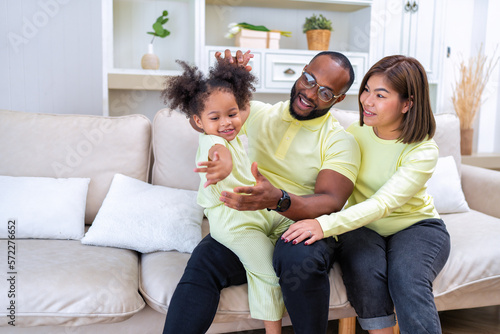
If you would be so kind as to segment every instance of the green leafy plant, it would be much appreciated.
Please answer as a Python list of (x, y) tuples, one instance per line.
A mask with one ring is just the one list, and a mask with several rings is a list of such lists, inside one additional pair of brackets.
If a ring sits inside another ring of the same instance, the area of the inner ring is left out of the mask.
[(244, 22), (240, 22), (242, 23), (231, 23), (228, 25), (229, 31), (225, 36), (227, 38), (233, 38), (241, 29), (245, 29), (257, 31), (272, 32), (279, 32), (282, 36), (289, 37), (291, 36), (291, 32), (287, 31), (273, 30), (271, 30), (266, 27), (262, 25), (254, 25)]
[(326, 18), (321, 14), (318, 15), (320, 16), (316, 16), (316, 14), (312, 14), (314, 15), (310, 17), (305, 19), (305, 22), (303, 26), (303, 31), (304, 33), (310, 30), (315, 30), (322, 29), (326, 30), (333, 31), (332, 24), (331, 20), (330, 20)]
[(163, 25), (168, 22), (169, 19), (167, 18), (168, 14), (168, 11), (164, 10), (161, 16), (160, 15), (152, 26), (154, 31), (155, 32), (146, 32), (149, 34), (153, 35), (153, 37), (151, 41), (151, 45), (153, 42), (155, 37), (166, 38), (169, 34), (170, 36), (170, 31), (164, 28)]

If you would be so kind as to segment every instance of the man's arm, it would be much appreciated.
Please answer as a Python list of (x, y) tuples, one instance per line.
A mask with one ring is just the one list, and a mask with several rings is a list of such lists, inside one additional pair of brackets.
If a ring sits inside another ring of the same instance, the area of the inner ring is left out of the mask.
[[(290, 194), (291, 202), (290, 208), (281, 214), (286, 217), (296, 221), (303, 219), (312, 218), (338, 211), (343, 207), (354, 188), (354, 184), (348, 178), (341, 174), (332, 170), (324, 169), (319, 172), (316, 182), (314, 194), (302, 196)], [(252, 187), (239, 187), (235, 188), (233, 193), (225, 191), (221, 194), (221, 200), (227, 206), (240, 211), (265, 209), (266, 208), (275, 209), (282, 194), (281, 190), (275, 187), (258, 171), (256, 163), (252, 163), (252, 172), (256, 180), (256, 185)]]

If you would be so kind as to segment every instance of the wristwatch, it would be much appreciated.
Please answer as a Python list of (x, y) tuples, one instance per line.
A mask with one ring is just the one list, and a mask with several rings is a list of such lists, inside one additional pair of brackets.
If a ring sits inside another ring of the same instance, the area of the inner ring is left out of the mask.
[(289, 208), (291, 204), (291, 200), (289, 194), (285, 191), (281, 189), (280, 189), (282, 192), (282, 196), (278, 202), (277, 207), (277, 208), (272, 210), (279, 212), (284, 212), (289, 209)]

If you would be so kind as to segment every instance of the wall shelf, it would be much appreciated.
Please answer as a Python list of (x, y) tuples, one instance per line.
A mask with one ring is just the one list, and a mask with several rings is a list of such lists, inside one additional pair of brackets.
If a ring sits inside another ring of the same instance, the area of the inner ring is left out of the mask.
[(173, 76), (181, 74), (181, 71), (159, 70), (150, 70), (128, 69), (112, 69), (108, 74), (108, 88), (111, 89), (136, 90), (148, 90), (159, 91), (163, 90), (166, 77)]
[[(362, 8), (371, 6), (373, 0), (360, 0), (356, 1), (340, 0), (335, 1), (329, 0), (315, 0), (311, 1), (299, 0), (275, 0), (271, 1), (267, 0), (244, 0), (242, 1), (237, 1), (231, 4), (232, 6), (247, 7), (279, 8), (297, 9), (320, 10), (318, 11), (331, 10), (342, 12), (350, 12), (358, 10)], [(223, 0), (206, 0), (206, 5), (228, 5), (228, 2)]]

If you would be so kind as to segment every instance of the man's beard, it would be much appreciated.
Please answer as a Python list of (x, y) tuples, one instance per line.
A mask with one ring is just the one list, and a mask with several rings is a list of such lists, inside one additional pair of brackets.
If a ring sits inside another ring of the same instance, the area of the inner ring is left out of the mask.
[(290, 99), (289, 111), (292, 117), (298, 120), (304, 121), (305, 120), (309, 120), (313, 119), (318, 118), (324, 115), (329, 111), (331, 107), (324, 109), (313, 109), (308, 115), (304, 116), (300, 115), (294, 110), (293, 103), (296, 97), (296, 83), (295, 83), (291, 90)]

